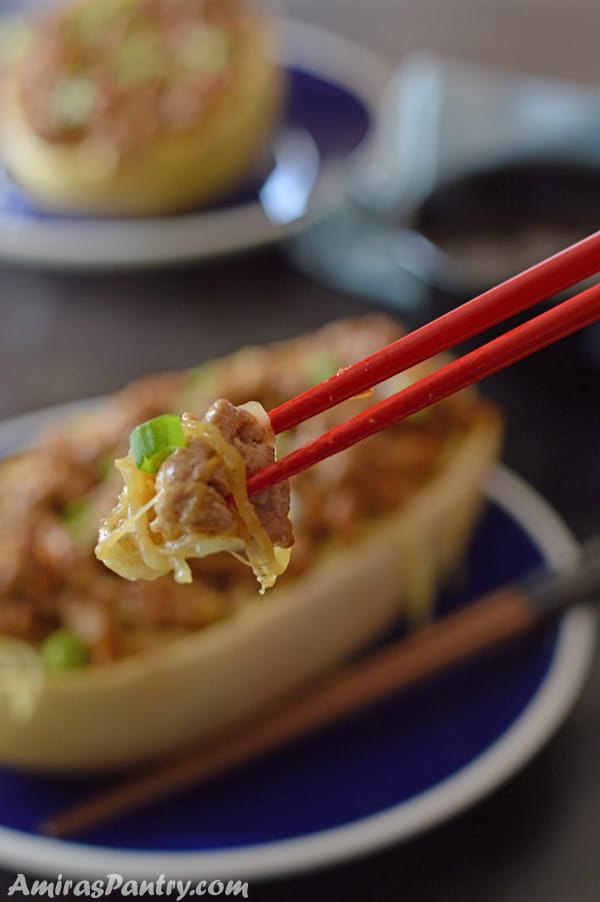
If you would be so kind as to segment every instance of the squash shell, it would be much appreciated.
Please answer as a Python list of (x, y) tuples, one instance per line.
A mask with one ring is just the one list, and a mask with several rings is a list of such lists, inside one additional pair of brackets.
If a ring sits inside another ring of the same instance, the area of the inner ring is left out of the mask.
[(480, 401), (470, 431), (448, 448), (445, 464), (404, 506), (365, 529), (360, 539), (350, 545), (332, 550), (297, 580), (249, 599), (234, 616), (193, 634), (101, 667), (46, 677), (37, 706), (28, 721), (12, 717), (8, 697), (0, 688), (0, 762), (43, 772), (79, 773), (108, 771), (143, 762), (195, 742), (207, 740), (222, 731), (245, 722), (310, 681), (329, 672), (392, 625), (400, 615), (418, 611), (432, 602), (437, 586), (461, 558), (482, 504), (484, 480), (497, 455), (502, 420), (494, 407)]

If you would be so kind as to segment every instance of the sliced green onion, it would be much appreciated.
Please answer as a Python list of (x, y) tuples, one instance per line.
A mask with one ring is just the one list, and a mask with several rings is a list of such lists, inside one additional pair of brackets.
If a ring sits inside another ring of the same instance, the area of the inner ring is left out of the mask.
[(71, 536), (75, 540), (80, 539), (85, 531), (85, 528), (89, 523), (91, 512), (90, 504), (88, 500), (81, 498), (67, 502), (61, 512), (61, 517)]
[(187, 385), (195, 387), (208, 384), (215, 374), (215, 367), (209, 362), (203, 362), (195, 367), (188, 369), (186, 376)]
[(333, 356), (330, 352), (324, 350), (316, 354), (307, 362), (305, 370), (306, 377), (311, 387), (335, 375), (340, 368), (340, 364)]
[(207, 72), (212, 73), (222, 70), (228, 65), (231, 54), (231, 44), (228, 35), (221, 29), (204, 25), (198, 25), (193, 27), (185, 37), (184, 41), (179, 53), (179, 58), (184, 68), (192, 72)]
[(97, 478), (101, 482), (108, 478), (114, 468), (114, 454), (105, 454), (99, 461), (97, 467)]
[(88, 3), (82, 8), (77, 9), (71, 14), (70, 19), (76, 35), (84, 45), (94, 44), (97, 40), (101, 39), (109, 28), (125, 18), (130, 11), (140, 4), (141, 0), (102, 0), (102, 2)]
[(275, 456), (277, 460), (281, 459), (286, 454), (289, 447), (289, 432), (284, 432), (276, 435), (275, 440)]
[(164, 414), (139, 425), (130, 435), (130, 446), (138, 469), (148, 473), (156, 473), (164, 460), (178, 448), (185, 446), (185, 439), (181, 422), (178, 416), (170, 414)]
[(62, 671), (84, 666), (90, 661), (87, 647), (78, 635), (71, 630), (63, 628), (55, 631), (46, 637), (40, 648), (40, 653), (45, 669), (54, 672)]
[(416, 412), (410, 416), (406, 418), (406, 422), (410, 422), (417, 423), (424, 421), (430, 418), (431, 413), (433, 405), (432, 406), (424, 408)]
[(96, 99), (96, 90), (89, 78), (84, 75), (70, 74), (59, 77), (52, 88), (50, 98), (50, 110), (56, 122), (65, 129), (78, 129), (87, 123), (92, 113)]
[(135, 32), (125, 35), (117, 51), (115, 63), (117, 80), (124, 86), (134, 86), (142, 84), (158, 75), (161, 67), (161, 49), (158, 34), (150, 27), (139, 27)]

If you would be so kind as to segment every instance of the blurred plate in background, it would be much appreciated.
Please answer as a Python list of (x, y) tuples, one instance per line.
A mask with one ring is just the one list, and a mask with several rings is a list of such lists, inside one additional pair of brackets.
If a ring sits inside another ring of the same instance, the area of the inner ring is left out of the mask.
[(297, 232), (340, 203), (348, 192), (353, 173), (369, 151), (378, 115), (378, 104), (391, 72), (387, 64), (367, 50), (315, 26), (284, 20), (282, 24), (283, 37), (282, 64), (289, 75), (289, 94), (283, 119), (273, 142), (271, 158), (231, 195), (212, 207), (183, 214), (149, 218), (101, 218), (60, 216), (40, 211), (0, 167), (0, 259), (62, 267), (100, 267), (154, 265), (201, 259), (240, 251), (274, 242)]

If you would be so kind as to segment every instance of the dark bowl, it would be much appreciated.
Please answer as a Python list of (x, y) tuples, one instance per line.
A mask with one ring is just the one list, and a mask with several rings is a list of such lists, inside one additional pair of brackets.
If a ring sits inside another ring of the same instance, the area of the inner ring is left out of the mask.
[[(436, 315), (502, 281), (599, 229), (600, 225), (600, 168), (558, 161), (516, 163), (491, 170), (482, 170), (436, 188), (408, 219), (406, 231), (399, 233), (398, 258), (400, 265), (435, 289), (433, 301)], [(567, 358), (570, 365), (600, 367), (600, 326), (593, 326), (567, 341)], [(561, 347), (561, 360), (566, 356)]]

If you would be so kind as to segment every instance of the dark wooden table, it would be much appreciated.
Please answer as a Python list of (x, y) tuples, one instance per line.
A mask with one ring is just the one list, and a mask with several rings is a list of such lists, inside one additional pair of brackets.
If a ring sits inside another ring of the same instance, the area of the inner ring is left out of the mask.
[[(295, 272), (275, 250), (197, 267), (150, 273), (71, 275), (0, 267), (0, 418), (71, 399), (106, 393), (143, 372), (188, 365), (247, 343), (290, 336), (336, 317), (368, 311), (370, 304), (318, 285)], [(553, 739), (518, 776), (471, 810), (418, 839), (337, 868), (268, 884), (250, 883), (250, 898), (265, 900), (363, 900), (419, 902), (596, 902), (600, 897), (600, 662), (596, 663), (572, 713)], [(414, 47), (431, 47), (474, 58), (572, 78), (596, 80), (600, 70), (596, 44), (600, 9), (594, 0), (518, 2), (511, 0), (377, 0), (377, 4), (348, 0), (287, 0), (281, 6), (359, 38), (393, 58)], [(504, 460), (549, 499), (579, 538), (590, 536), (600, 525), (600, 428), (598, 412), (600, 369), (582, 365), (577, 344), (571, 341), (485, 383), (485, 392), (505, 405), (508, 427)], [(5, 891), (15, 875), (0, 874), (0, 892)]]

